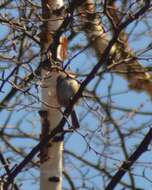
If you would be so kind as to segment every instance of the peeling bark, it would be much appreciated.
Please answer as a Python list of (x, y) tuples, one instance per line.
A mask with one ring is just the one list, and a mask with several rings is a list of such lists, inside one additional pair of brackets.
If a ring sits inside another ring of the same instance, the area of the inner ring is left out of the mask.
[[(63, 141), (63, 135), (58, 133), (58, 136), (48, 143), (46, 147), (41, 148), (40, 158), (41, 162), (40, 167), (40, 190), (62, 190), (62, 163)], [(42, 109), (40, 112), (42, 127), (42, 132), (40, 136), (40, 140), (42, 140), (48, 136), (51, 132), (59, 123), (62, 117), (62, 116), (59, 110), (59, 105), (57, 100), (56, 91), (56, 83), (59, 72), (55, 69), (50, 72), (49, 64), (44, 70), (42, 64), (42, 70), (41, 74), (42, 78), (42, 100), (45, 104), (42, 104)], [(53, 36), (58, 28), (59, 28), (63, 21), (62, 15), (63, 1), (59, 0), (54, 1), (52, 0), (42, 0), (42, 16), (44, 20), (40, 35), (41, 43), (41, 57), (42, 63), (49, 55), (51, 58), (51, 52), (50, 51), (48, 56), (48, 49), (53, 39)]]

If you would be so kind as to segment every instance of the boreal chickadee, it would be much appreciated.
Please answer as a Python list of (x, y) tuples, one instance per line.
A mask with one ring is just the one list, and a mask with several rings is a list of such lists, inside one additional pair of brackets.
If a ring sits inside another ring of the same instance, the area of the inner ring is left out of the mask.
[(67, 107), (69, 105), (70, 101), (78, 91), (80, 86), (80, 84), (73, 76), (69, 75), (66, 73), (62, 73), (58, 76), (57, 81), (56, 92), (59, 104), (64, 107)]
[[(64, 72), (60, 72), (59, 76), (57, 78), (56, 92), (59, 105), (65, 108), (68, 107), (69, 104), (71, 99), (73, 98), (78, 91), (80, 87), (80, 83), (75, 77), (73, 73), (73, 75), (69, 73)], [(79, 128), (79, 123), (74, 108), (71, 113), (71, 118), (72, 124), (75, 129), (78, 128)], [(85, 91), (82, 96), (83, 97), (93, 98), (93, 97), (89, 92)]]
[[(80, 86), (80, 83), (74, 78), (75, 77), (68, 74), (63, 72), (62, 74), (61, 72), (57, 79), (57, 83), (56, 90), (57, 98), (60, 105), (65, 108), (69, 105), (70, 101), (78, 91)], [(75, 129), (79, 128), (79, 124), (77, 116), (75, 110), (73, 109), (71, 113), (71, 119), (73, 128)]]

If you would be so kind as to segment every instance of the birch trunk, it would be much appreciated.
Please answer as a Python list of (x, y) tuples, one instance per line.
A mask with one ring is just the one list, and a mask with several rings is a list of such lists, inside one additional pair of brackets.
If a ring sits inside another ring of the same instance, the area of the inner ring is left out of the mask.
[[(137, 91), (144, 91), (148, 93), (151, 98), (152, 98), (152, 79), (151, 81), (152, 75), (148, 73), (147, 69), (142, 66), (135, 57), (135, 56), (132, 50), (129, 46), (128, 42), (128, 38), (127, 34), (123, 31), (119, 34), (119, 39), (121, 39), (121, 43), (117, 43), (113, 46), (111, 50), (111, 54), (113, 54), (112, 58), (111, 67), (110, 71), (120, 74), (126, 79), (127, 79), (129, 88), (134, 90)], [(95, 0), (85, 0), (85, 2), (83, 6), (78, 10), (83, 13), (79, 15), (81, 15), (81, 20), (83, 27), (84, 31), (97, 55), (98, 56), (99, 60), (102, 55), (110, 40), (110, 39), (107, 33), (105, 33), (103, 24), (102, 24), (100, 19), (96, 14)], [(111, 16), (112, 19), (116, 26), (117, 26), (120, 19), (117, 13), (117, 7), (112, 3), (107, 5), (107, 10)]]
[[(63, 137), (62, 135), (50, 142), (49, 142), (47, 147), (43, 147), (40, 154), (40, 190), (62, 190), (62, 163), (63, 141)], [(42, 103), (42, 109), (40, 112), (42, 123), (42, 132), (40, 138), (41, 140), (47, 136), (49, 132), (53, 130), (58, 124), (62, 116), (58, 108), (59, 106), (57, 101), (56, 90), (56, 79), (58, 76), (58, 72), (55, 70), (50, 73), (46, 70), (42, 68), (41, 76), (43, 80), (42, 85)], [(41, 40), (41, 60), (43, 61), (46, 57), (46, 52), (53, 39), (53, 35), (60, 26), (63, 20), (59, 10), (63, 7), (63, 0), (42, 0), (42, 15), (44, 22), (40, 36)], [(54, 14), (57, 10), (60, 14)]]

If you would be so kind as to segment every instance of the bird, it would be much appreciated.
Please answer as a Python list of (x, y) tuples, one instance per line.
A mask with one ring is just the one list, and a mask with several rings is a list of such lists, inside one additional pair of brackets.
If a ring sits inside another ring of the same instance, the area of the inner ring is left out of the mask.
[(78, 91), (80, 87), (80, 83), (72, 76), (69, 75), (65, 73), (62, 73), (58, 76), (57, 81), (56, 92), (59, 104), (64, 107), (67, 107), (69, 104), (71, 100)]
[[(74, 78), (75, 77), (64, 72), (61, 72), (57, 79), (56, 92), (58, 101), (61, 107), (67, 108), (70, 103), (70, 102), (75, 95), (78, 91), (80, 87), (80, 83)], [(80, 127), (79, 124), (76, 112), (75, 111), (73, 107), (73, 110), (71, 112), (71, 119), (72, 125), (74, 129), (78, 129)]]
[[(70, 102), (74, 96), (75, 96), (79, 89), (81, 85), (81, 82), (76, 79), (76, 74), (68, 71), (61, 71), (57, 78), (56, 89), (56, 93), (59, 105), (62, 107), (67, 108), (69, 106)], [(78, 120), (77, 115), (74, 108), (73, 109), (71, 112), (71, 118), (72, 124), (74, 128), (75, 129), (80, 128)], [(84, 90), (83, 94), (82, 92), (82, 97), (89, 98), (96, 98), (88, 90)], [(80, 101), (76, 102), (79, 103), (79, 102)]]

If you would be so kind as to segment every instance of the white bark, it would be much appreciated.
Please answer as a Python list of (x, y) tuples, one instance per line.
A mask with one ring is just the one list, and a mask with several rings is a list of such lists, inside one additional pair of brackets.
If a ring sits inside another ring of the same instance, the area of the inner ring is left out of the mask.
[[(79, 12), (82, 13), (80, 17), (81, 24), (83, 27), (83, 29), (88, 39), (91, 44), (91, 46), (95, 51), (99, 59), (104, 52), (104, 51), (109, 43), (110, 39), (108, 35), (104, 30), (103, 26), (100, 20), (96, 15), (95, 17), (96, 10), (95, 8), (95, 4), (94, 0), (85, 0), (84, 3), (84, 5), (79, 8)], [(115, 47), (114, 45), (111, 49), (111, 53), (113, 53), (115, 51)], [(89, 17), (88, 15), (89, 13)], [(94, 16), (92, 16), (93, 14)]]
[[(52, 141), (51, 146), (47, 146), (48, 150), (45, 160), (41, 163), (40, 170), (40, 189), (43, 190), (61, 190), (62, 188), (62, 159), (63, 145), (63, 141), (60, 142), (53, 142)], [(48, 118), (50, 126), (49, 131), (50, 131), (56, 127), (61, 119), (62, 116), (58, 109), (59, 106), (56, 97), (56, 79), (58, 75), (56, 71), (51, 73), (51, 77), (48, 78), (43, 81), (42, 92), (42, 99), (44, 103), (42, 106), (42, 110), (46, 110), (48, 113)], [(59, 178), (59, 182), (51, 181), (48, 179), (56, 177)], [(42, 76), (46, 76), (47, 75), (47, 71), (42, 71)], [(49, 109), (48, 107), (47, 105), (49, 105)]]
[[(43, 157), (41, 161), (40, 170), (40, 190), (61, 190), (62, 188), (62, 159), (63, 145), (63, 141), (58, 141), (60, 142), (51, 142), (51, 147), (50, 145), (46, 148), (47, 152), (47, 154), (45, 158)], [(49, 127), (49, 132), (53, 130), (58, 124), (60, 121), (62, 116), (58, 108), (59, 106), (57, 101), (56, 90), (56, 79), (59, 73), (56, 71), (51, 72), (51, 75), (49, 72), (49, 77), (45, 77), (48, 75), (48, 71), (44, 70), (42, 70), (42, 76), (43, 80), (42, 89), (42, 102), (46, 102), (42, 105), (42, 110), (43, 110), (47, 111), (48, 115)], [(45, 27), (42, 32), (42, 36), (43, 35), (43, 31), (46, 36), (48, 37), (44, 36), (41, 37), (42, 56), (45, 56), (42, 54), (46, 51), (50, 44), (51, 40), (49, 36), (53, 33), (59, 28), (63, 20), (62, 19), (58, 20), (57, 16), (53, 15), (52, 15), (48, 18), (49, 13), (45, 18), (50, 19), (44, 26)], [(46, 6), (47, 8), (48, 6), (50, 11), (58, 9), (62, 7), (64, 3), (63, 4), (63, 0), (52, 0), (44, 1), (42, 0), (43, 8), (42, 6), (43, 16), (44, 18)], [(57, 20), (55, 21), (50, 21), (52, 20)], [(43, 137), (43, 132), (41, 136)]]
[[(127, 78), (129, 88), (134, 90), (137, 91), (143, 91), (147, 92), (152, 98), (152, 80), (151, 82), (152, 75), (146, 71), (146, 69), (137, 61), (139, 60), (134, 59), (134, 54), (132, 50), (129, 46), (128, 41), (126, 40), (128, 36), (123, 32), (119, 35), (119, 39), (120, 37), (123, 44), (122, 48), (119, 44), (113, 45), (113, 46), (110, 53), (115, 55), (113, 58), (113, 62), (115, 66), (112, 69), (112, 70), (123, 74), (121, 74), (126, 80)], [(97, 17), (99, 16), (95, 16), (96, 11), (95, 2), (94, 0), (84, 0), (85, 4), (78, 10), (83, 13), (80, 17), (84, 31), (88, 39), (91, 44), (91, 46), (95, 51), (97, 55), (98, 58), (100, 59), (105, 49), (109, 43), (110, 39), (108, 34), (104, 32), (103, 24), (101, 22), (100, 18)], [(113, 19), (117, 18), (116, 9), (116, 8), (112, 9), (111, 9), (113, 13), (112, 12)], [(118, 64), (117, 66), (115, 65)]]

